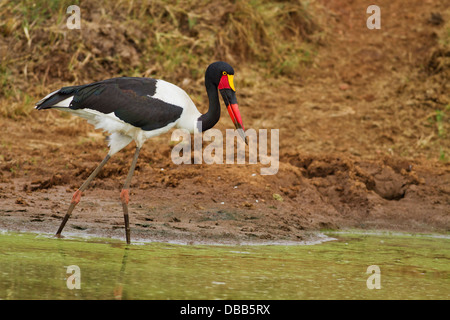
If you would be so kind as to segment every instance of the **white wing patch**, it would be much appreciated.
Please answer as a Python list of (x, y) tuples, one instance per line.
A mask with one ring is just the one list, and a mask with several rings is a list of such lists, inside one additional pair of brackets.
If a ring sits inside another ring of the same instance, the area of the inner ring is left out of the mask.
[(156, 87), (156, 91), (153, 97), (154, 98), (160, 99), (166, 102), (183, 108), (183, 111), (181, 115), (176, 124), (178, 128), (184, 128), (188, 130), (192, 133), (198, 131), (196, 125), (197, 121), (201, 114), (197, 109), (195, 105), (187, 93), (182, 89), (175, 85), (170, 83), (163, 80), (157, 80)]
[(73, 99), (73, 96), (72, 96), (68, 98), (59, 102), (52, 107), (61, 107), (68, 108)]
[(153, 98), (159, 99), (165, 102), (173, 105), (178, 106), (184, 109), (186, 105), (192, 102), (190, 98), (184, 90), (173, 84), (162, 80), (156, 80), (156, 90)]

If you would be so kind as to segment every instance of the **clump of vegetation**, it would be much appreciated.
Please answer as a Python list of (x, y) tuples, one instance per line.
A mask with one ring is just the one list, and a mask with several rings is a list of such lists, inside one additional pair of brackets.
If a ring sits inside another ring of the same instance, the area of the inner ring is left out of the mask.
[(436, 110), (427, 117), (427, 124), (424, 126), (433, 129), (429, 136), (422, 140), (421, 142), (423, 146), (430, 147), (430, 145), (434, 145), (439, 151), (438, 157), (440, 161), (447, 162), (448, 160), (448, 150), (446, 149), (447, 141), (447, 133), (450, 126), (450, 104), (442, 108)]
[[(50, 90), (63, 85), (82, 83), (117, 76), (139, 76), (163, 78), (176, 83), (202, 81), (205, 67), (214, 60), (226, 60), (242, 70), (257, 70), (258, 74), (276, 76), (294, 76), (300, 73), (302, 66), (311, 62), (317, 47), (315, 35), (320, 29), (314, 20), (312, 10), (302, 1), (273, 1), (263, 0), (226, 2), (220, 1), (177, 1), (147, 0), (125, 1), (88, 0), (84, 1), (19, 0), (15, 1), (1, 1), (0, 7), (0, 115), (13, 118), (28, 114), (32, 103)], [(70, 15), (66, 11), (70, 5), (79, 5), (81, 12), (81, 29), (68, 29), (66, 23)]]
[[(437, 46), (431, 53), (427, 66), (428, 75), (442, 79), (444, 91), (448, 91), (448, 78), (450, 74), (450, 21), (447, 21), (438, 33), (437, 40)], [(448, 162), (449, 156), (449, 144), (448, 133), (450, 129), (450, 105), (447, 100), (442, 99), (441, 104), (428, 119), (430, 126), (435, 128), (433, 133), (435, 137), (434, 142), (439, 150), (439, 160), (443, 162)]]
[(436, 110), (435, 122), (438, 135), (440, 151), (439, 158), (440, 161), (447, 162), (448, 160), (448, 156), (447, 152), (441, 143), (441, 139), (443, 140), (447, 138), (447, 128), (446, 128), (450, 122), (449, 112), (450, 114), (450, 104), (445, 107), (445, 110)]

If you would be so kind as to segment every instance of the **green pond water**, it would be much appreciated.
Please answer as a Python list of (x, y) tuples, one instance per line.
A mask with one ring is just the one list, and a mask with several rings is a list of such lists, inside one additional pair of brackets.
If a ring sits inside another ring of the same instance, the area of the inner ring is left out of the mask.
[[(358, 233), (325, 233), (336, 240), (310, 245), (187, 245), (151, 242), (126, 245), (119, 239), (75, 238), (57, 239), (45, 234), (0, 232), (0, 299), (201, 299), (291, 300), (306, 299), (450, 299), (450, 237), (425, 235)], [(377, 265), (380, 273), (367, 273), (368, 266)], [(368, 289), (368, 282), (372, 285), (381, 284), (381, 289)], [(68, 266), (76, 266), (79, 270), (69, 270)]]

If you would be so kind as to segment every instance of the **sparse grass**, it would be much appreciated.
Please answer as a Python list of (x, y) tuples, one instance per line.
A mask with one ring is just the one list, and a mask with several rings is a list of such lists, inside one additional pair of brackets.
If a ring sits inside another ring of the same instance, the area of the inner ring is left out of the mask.
[[(279, 0), (221, 1), (192, 0), (118, 0), (113, 2), (104, 0), (18, 0), (14, 1), (0, 1), (0, 117), (15, 119), (26, 118), (33, 110), (34, 103), (50, 92), (63, 86), (85, 83), (118, 76), (138, 76), (162, 78), (179, 85), (188, 92), (198, 106), (204, 104), (206, 97), (202, 83), (206, 66), (214, 60), (227, 60), (239, 71), (235, 81), (238, 89), (245, 87), (246, 101), (251, 101), (252, 91), (257, 92), (263, 84), (269, 88), (271, 83), (291, 83), (297, 80), (306, 67), (312, 64), (323, 40), (335, 32), (327, 21), (327, 16), (316, 2)], [(428, 107), (425, 114), (412, 126), (412, 119), (405, 127), (411, 137), (417, 134), (417, 148), (433, 158), (449, 159), (449, 110), (433, 104)], [(432, 64), (433, 74), (448, 72), (450, 35), (450, 26), (449, 21), (437, 31), (437, 40), (441, 47)], [(81, 30), (69, 30), (65, 24), (69, 16), (66, 12), (67, 7), (73, 3), (81, 7)], [(414, 140), (399, 143), (414, 154)], [(68, 119), (71, 115), (58, 112), (56, 119)], [(415, 81), (407, 75), (403, 82), (410, 85)], [(402, 147), (396, 144), (396, 153), (403, 153)]]
[[(261, 0), (228, 2), (218, 1), (178, 1), (146, 0), (126, 1), (87, 0), (83, 1), (20, 0), (0, 2), (0, 116), (15, 118), (27, 115), (35, 102), (50, 91), (64, 85), (88, 82), (116, 76), (139, 76), (163, 78), (174, 83), (180, 83), (185, 79), (193, 79), (194, 83), (202, 81), (205, 67), (214, 60), (227, 60), (241, 70), (247, 64), (253, 70), (257, 69), (262, 76), (294, 76), (300, 72), (302, 66), (311, 62), (315, 51), (314, 33), (320, 31), (311, 12), (302, 1), (276, 1)], [(80, 5), (81, 13), (81, 30), (69, 30), (66, 26), (68, 5)], [(203, 93), (204, 89), (199, 86), (193, 93)]]
[[(446, 119), (445, 111), (443, 110), (436, 110), (436, 124), (438, 135), (440, 138), (444, 138), (446, 134), (446, 130), (444, 126), (444, 122)], [(450, 110), (450, 105), (447, 105), (446, 110)]]
[(429, 137), (425, 144), (430, 143), (431, 138), (436, 137), (434, 142), (437, 146), (439, 151), (439, 160), (444, 162), (448, 162), (448, 150), (446, 150), (447, 133), (450, 128), (450, 104), (445, 106), (442, 110), (438, 109), (432, 116), (429, 116), (427, 120), (430, 127), (435, 128), (433, 133)]
[(431, 51), (431, 55), (428, 61), (427, 69), (429, 75), (438, 79), (442, 79), (442, 86), (444, 94), (440, 99), (439, 103), (427, 116), (427, 124), (424, 125), (429, 129), (428, 136), (424, 142), (427, 147), (432, 147), (431, 155), (434, 159), (437, 156), (439, 160), (445, 163), (449, 161), (450, 140), (448, 138), (450, 127), (450, 106), (447, 93), (448, 89), (448, 79), (450, 71), (450, 21), (447, 20), (437, 33), (437, 41), (438, 45)]
[(443, 141), (447, 138), (447, 130), (450, 125), (450, 115), (449, 117), (450, 109), (450, 104), (445, 107), (445, 110), (436, 110), (436, 124), (439, 140), (438, 138), (439, 144), (439, 160), (443, 162), (448, 162), (448, 150), (445, 149)]
[(439, 160), (446, 163), (447, 161), (448, 163), (448, 158), (446, 153), (443, 147), (441, 145), (440, 148)]

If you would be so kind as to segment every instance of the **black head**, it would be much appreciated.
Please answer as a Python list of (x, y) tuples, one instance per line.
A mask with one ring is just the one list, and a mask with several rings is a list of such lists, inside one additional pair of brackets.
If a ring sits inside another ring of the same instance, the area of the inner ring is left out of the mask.
[(221, 61), (211, 63), (208, 67), (205, 74), (205, 82), (206, 84), (210, 83), (214, 84), (215, 87), (218, 87), (221, 79), (224, 74), (225, 73), (232, 76), (234, 75), (234, 70), (228, 63)]
[(247, 143), (243, 124), (239, 110), (234, 85), (234, 70), (228, 63), (221, 61), (217, 61), (208, 66), (205, 76), (205, 84), (208, 90), (219, 90), (221, 94), (230, 116), (238, 132), (245, 142)]

